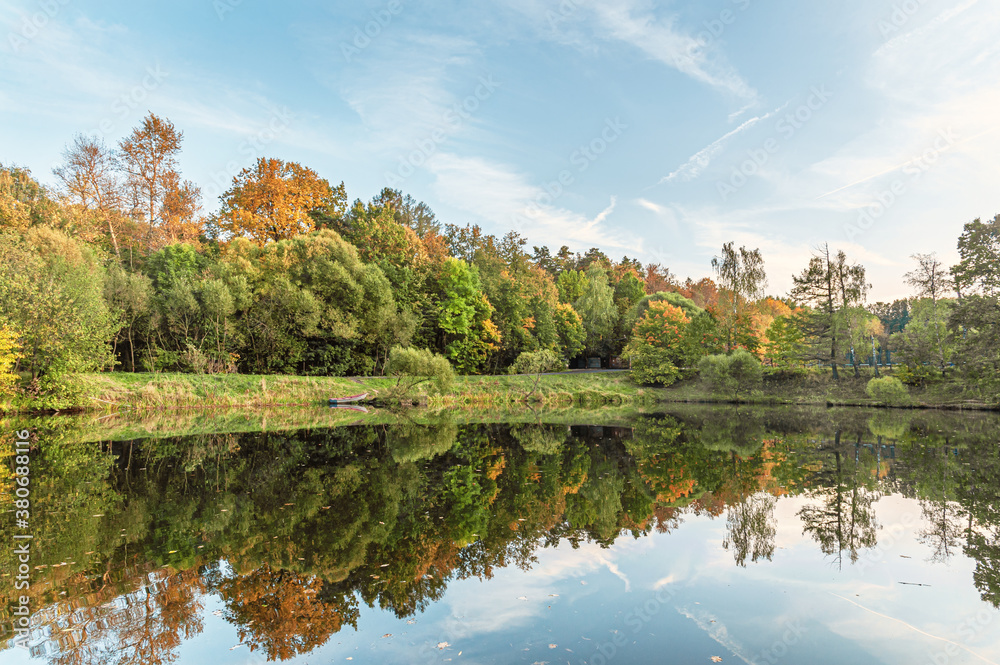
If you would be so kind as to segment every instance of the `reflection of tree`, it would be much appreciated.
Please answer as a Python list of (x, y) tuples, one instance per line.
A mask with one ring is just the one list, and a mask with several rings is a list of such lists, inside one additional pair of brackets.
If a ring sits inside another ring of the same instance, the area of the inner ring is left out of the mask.
[(922, 500), (920, 504), (923, 518), (928, 523), (927, 527), (918, 533), (920, 542), (931, 547), (932, 551), (931, 561), (946, 563), (956, 554), (967, 531), (964, 512), (958, 504), (948, 501), (940, 501)]
[(727, 550), (732, 547), (736, 564), (745, 568), (747, 557), (753, 562), (763, 559), (770, 560), (774, 552), (777, 524), (774, 514), (776, 498), (762, 491), (747, 497), (741, 502), (730, 505), (727, 514), (727, 535), (723, 542), (723, 547)]
[(356, 627), (358, 613), (357, 600), (350, 594), (335, 599), (322, 597), (323, 583), (317, 578), (307, 578), (285, 571), (278, 571), (264, 566), (245, 575), (232, 574), (224, 576), (216, 587), (226, 606), (224, 616), (237, 627), (241, 640), (253, 651), (261, 649), (269, 660), (286, 660), (303, 653), (308, 653), (324, 643), (345, 624)]
[(842, 553), (847, 552), (852, 563), (857, 561), (860, 550), (873, 547), (877, 544), (877, 521), (873, 505), (879, 498), (878, 494), (860, 485), (858, 475), (861, 470), (856, 461), (850, 477), (846, 477), (842, 453), (838, 450), (834, 451), (835, 460), (835, 475), (830, 486), (813, 491), (810, 495), (821, 499), (820, 505), (805, 506), (798, 513), (804, 524), (804, 533), (809, 534), (818, 542), (823, 553), (835, 556), (838, 562), (842, 562)]
[(982, 599), (996, 607), (1000, 607), (1000, 530), (996, 526), (984, 532), (974, 531), (969, 534), (965, 550), (965, 554), (976, 561), (976, 567), (973, 573), (973, 579)]
[(203, 631), (201, 616), (204, 585), (196, 568), (174, 576), (160, 572), (150, 576), (147, 586), (118, 598), (115, 602), (77, 611), (54, 624), (64, 632), (54, 644), (57, 648), (49, 657), (52, 665), (160, 665), (174, 662), (177, 657), (176, 649), (185, 641)]

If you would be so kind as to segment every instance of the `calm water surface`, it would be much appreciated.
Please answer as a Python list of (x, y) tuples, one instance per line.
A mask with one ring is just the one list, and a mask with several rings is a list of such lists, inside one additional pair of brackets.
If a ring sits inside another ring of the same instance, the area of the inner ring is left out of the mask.
[[(1000, 663), (1000, 420), (992, 416), (823, 410), (811, 411), (696, 408), (606, 426), (535, 424), (356, 426), (283, 432), (83, 443), (57, 425), (39, 427), (32, 456), (31, 651), (15, 647), (11, 627), (16, 599), (12, 546), (1, 554), (4, 639), (0, 663), (224, 664), (253, 663), (623, 663)], [(2, 538), (9, 544), (17, 530), (9, 513)]]

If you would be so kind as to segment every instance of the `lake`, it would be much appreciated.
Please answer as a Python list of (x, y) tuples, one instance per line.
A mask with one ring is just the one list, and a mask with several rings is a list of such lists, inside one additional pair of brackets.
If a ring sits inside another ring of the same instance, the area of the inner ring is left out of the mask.
[[(454, 413), (402, 415), (350, 412), (332, 424), (318, 410), (300, 427), (279, 415), (201, 421), (178, 428), (53, 417), (32, 422), (30, 523), (18, 525), (10, 508), (2, 529), (3, 647), (0, 663), (48, 662), (61, 664), (432, 663), (624, 664), (629, 663), (1000, 663), (1000, 419), (996, 415), (853, 409), (766, 409), (690, 406), (659, 413), (561, 412), (477, 417)], [(18, 545), (29, 541), (29, 589), (17, 590)], [(12, 630), (24, 594), (32, 621), (28, 637)], [(11, 507), (15, 486), (6, 478), (4, 502)]]

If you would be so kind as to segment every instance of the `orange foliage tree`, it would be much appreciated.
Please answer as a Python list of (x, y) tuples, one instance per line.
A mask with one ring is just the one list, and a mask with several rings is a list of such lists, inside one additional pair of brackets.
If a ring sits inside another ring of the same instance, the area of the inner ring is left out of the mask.
[(295, 162), (287, 162), (273, 158), (259, 158), (254, 167), (244, 169), (234, 178), (232, 187), (222, 195), (222, 208), (219, 215), (219, 227), (234, 236), (245, 236), (262, 245), (270, 241), (277, 241), (308, 233), (315, 229), (315, 219), (310, 213), (325, 211), (340, 204), (327, 180), (320, 178), (316, 172)]

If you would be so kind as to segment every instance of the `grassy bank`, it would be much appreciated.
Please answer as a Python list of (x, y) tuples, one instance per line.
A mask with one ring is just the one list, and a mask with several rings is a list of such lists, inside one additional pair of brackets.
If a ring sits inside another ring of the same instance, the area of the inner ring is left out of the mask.
[[(828, 371), (824, 370), (794, 375), (778, 375), (766, 377), (762, 389), (739, 401), (747, 403), (769, 405), (850, 406), (882, 406), (879, 402), (869, 397), (866, 392), (867, 383), (874, 377), (874, 372), (862, 372), (861, 377), (855, 377), (851, 371), (844, 371), (836, 382)], [(911, 399), (910, 408), (993, 410), (997, 405), (967, 394), (963, 386), (954, 382), (941, 382), (925, 387), (908, 387)], [(679, 382), (658, 392), (663, 402), (678, 403), (691, 402), (700, 403), (724, 402), (728, 400), (711, 392), (698, 378)]]
[[(393, 392), (394, 379), (370, 378), (176, 374), (111, 373), (74, 375), (67, 380), (67, 397), (57, 410), (110, 413), (126, 410), (145, 411), (234, 409), (266, 409), (277, 407), (325, 405), (330, 397), (367, 393), (384, 404), (399, 403), (399, 396)], [(655, 404), (657, 391), (632, 385), (625, 374), (565, 374), (540, 376), (459, 377), (447, 393), (425, 395), (431, 384), (419, 385), (406, 397), (417, 403), (439, 408), (458, 407), (499, 407), (528, 404), (555, 407), (576, 407)], [(43, 410), (43, 404), (26, 398), (20, 400), (12, 411), (26, 413)]]
[(562, 407), (592, 407), (608, 405), (654, 405), (660, 401), (660, 390), (634, 384), (626, 372), (617, 373), (569, 373), (541, 375), (485, 376), (459, 377), (452, 389), (444, 394), (430, 396), (430, 406), (445, 407), (453, 406), (466, 407), (508, 406), (518, 404), (537, 404)]
[[(269, 409), (277, 407), (326, 405), (327, 398), (368, 392), (384, 406), (400, 402), (393, 390), (394, 379), (378, 378), (113, 373), (76, 375), (69, 380), (69, 398), (60, 409), (106, 414), (124, 410), (146, 412), (193, 410)], [(507, 410), (525, 407), (555, 409), (573, 408), (650, 407), (663, 403), (714, 403), (730, 401), (713, 393), (698, 379), (685, 380), (665, 389), (635, 385), (627, 372), (615, 373), (568, 373), (537, 376), (480, 376), (458, 377), (448, 392), (425, 394), (432, 384), (419, 385), (407, 397), (432, 409), (462, 408)], [(826, 371), (767, 378), (762, 389), (740, 401), (751, 404), (845, 406), (880, 406), (864, 391), (870, 376), (855, 377), (847, 371), (837, 382)], [(997, 406), (966, 395), (958, 384), (941, 383), (925, 388), (910, 388), (913, 407), (982, 410)], [(19, 402), (14, 412), (40, 411), (38, 404), (26, 399)]]

